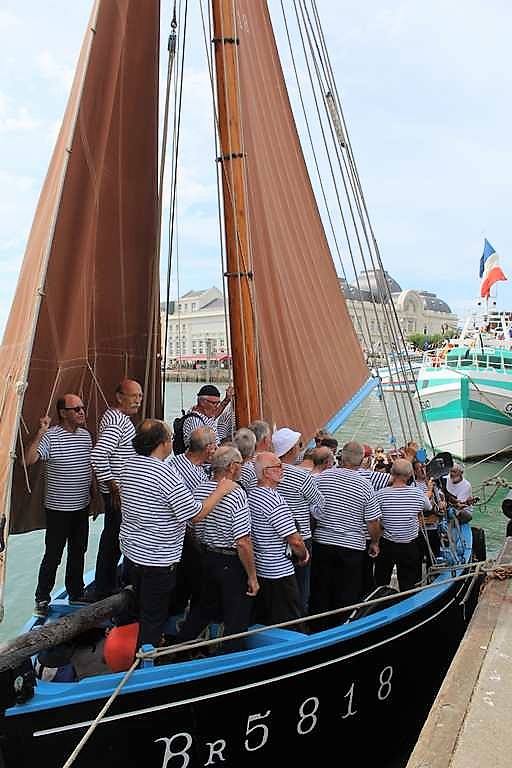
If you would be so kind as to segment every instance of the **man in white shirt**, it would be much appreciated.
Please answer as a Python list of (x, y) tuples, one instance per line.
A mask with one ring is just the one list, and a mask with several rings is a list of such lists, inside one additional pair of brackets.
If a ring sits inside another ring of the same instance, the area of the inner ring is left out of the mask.
[(446, 477), (446, 491), (453, 497), (452, 501), (448, 495), (448, 503), (453, 505), (457, 511), (457, 516), (461, 522), (469, 522), (472, 517), (472, 513), (473, 509), (472, 504), (473, 500), (471, 483), (463, 477), (464, 468), (461, 464), (455, 463), (448, 473), (450, 474)]

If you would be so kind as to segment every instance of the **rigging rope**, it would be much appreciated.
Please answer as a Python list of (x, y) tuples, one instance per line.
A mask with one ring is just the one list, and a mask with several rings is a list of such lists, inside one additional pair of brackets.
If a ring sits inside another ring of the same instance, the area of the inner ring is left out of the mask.
[[(374, 272), (378, 274), (376, 268), (376, 259), (383, 278), (384, 270), (372, 228), (348, 137), (348, 132), (339, 103), (336, 108), (340, 118), (339, 124), (343, 119), (344, 131), (338, 138), (339, 146), (334, 142), (333, 125), (339, 121), (333, 120), (332, 109), (335, 101), (331, 94), (337, 92), (325, 45), (325, 40), (315, 2), (313, 6), (316, 24), (316, 33), (306, 5), (300, 4), (302, 19), (310, 48), (310, 54), (313, 59), (319, 87), (323, 94), (327, 114), (331, 117), (329, 124), (353, 220), (353, 225), (357, 232), (357, 225), (354, 217), (343, 170), (345, 171), (359, 217), (364, 237)], [(403, 377), (406, 378), (405, 365), (409, 367), (409, 374), (414, 378), (412, 367), (406, 353), (405, 342), (391, 294), (388, 283), (382, 279), (383, 285), (377, 284), (381, 298), (381, 304), (388, 337), (401, 342), (401, 346), (397, 343), (398, 354), (395, 361), (395, 368), (401, 367)], [(404, 412), (410, 437), (412, 435), (411, 422), (415, 425), (417, 433), (421, 436), (420, 426), (417, 419), (416, 412), (410, 393), (406, 393), (409, 399), (410, 422), (407, 409)], [(363, 266), (368, 280), (368, 271), (361, 241), (357, 234)], [(374, 309), (380, 334), (386, 351), (385, 340), (375, 306)], [(391, 382), (395, 379), (387, 357), (387, 361)], [(373, 251), (367, 232), (367, 225), (372, 237)], [(322, 83), (322, 72), (325, 80), (326, 86)], [(399, 409), (398, 403), (395, 396), (395, 406)], [(372, 302), (376, 299), (371, 291)]]
[[(362, 293), (353, 250), (346, 220), (344, 214), (339, 191), (330, 155), (317, 96), (306, 45), (305, 34), (309, 41), (310, 57), (314, 57), (314, 48), (308, 30), (303, 28), (305, 21), (303, 10), (301, 6), (302, 25), (296, 3), (294, 1), (295, 14), (302, 44), (303, 51), (320, 129), (325, 147), (333, 185), (341, 218), (348, 250), (353, 267), (358, 294), (362, 298)], [(350, 199), (349, 189), (344, 176), (342, 164), (339, 164), (344, 188), (353, 226), (359, 246), (360, 255), (362, 259), (368, 280), (368, 275), (361, 241), (359, 237), (357, 223)], [(402, 409), (399, 404), (395, 389), (393, 387), (393, 394), (398, 419), (401, 427), (404, 440), (413, 433), (407, 414), (405, 412), (405, 423), (402, 414)], [(389, 356), (387, 352), (387, 344), (385, 340), (377, 310), (372, 301), (375, 319), (380, 336), (389, 372), (390, 381), (394, 380)], [(368, 338), (373, 342), (366, 313), (365, 303), (361, 301), (361, 308), (367, 331)], [(313, 59), (313, 64), (319, 80), (318, 62)], [(282, 5), (283, 14), (286, 20), (286, 14)], [(332, 127), (331, 123), (329, 123), (332, 139)]]

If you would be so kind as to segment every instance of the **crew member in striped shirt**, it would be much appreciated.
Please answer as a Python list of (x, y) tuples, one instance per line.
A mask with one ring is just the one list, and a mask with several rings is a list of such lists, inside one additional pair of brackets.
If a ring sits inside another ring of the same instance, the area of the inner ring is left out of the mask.
[[(216, 448), (216, 436), (213, 430), (207, 427), (201, 427), (192, 432), (188, 447), (184, 453), (169, 456), (167, 461), (181, 477), (185, 485), (191, 493), (200, 485), (206, 482), (209, 477), (205, 467), (209, 467)], [(203, 553), (195, 534), (193, 525), (188, 524), (186, 529), (182, 557), (177, 569), (176, 580), (176, 587), (170, 609), (172, 613), (178, 614), (183, 612), (190, 603), (191, 607), (199, 599), (201, 588), (203, 569), (202, 565)]]
[(238, 481), (247, 494), (258, 485), (254, 463), (254, 459), (256, 446), (256, 438), (254, 432), (248, 428), (243, 427), (234, 434), (233, 443), (240, 452), (242, 457), (243, 463), (240, 475)]
[(227, 493), (238, 488), (237, 484), (225, 479), (216, 484), (209, 495), (201, 502), (195, 500), (175, 470), (165, 462), (172, 445), (172, 435), (167, 425), (161, 421), (147, 419), (138, 426), (133, 441), (134, 455), (126, 461), (121, 472), (120, 486), (121, 490), (122, 518), (120, 533), (121, 550), (124, 556), (123, 581), (134, 586), (137, 598), (140, 625), (139, 642), (159, 645), (168, 614), (169, 598), (175, 582), (175, 571), (181, 555), (187, 521), (196, 522), (204, 518)]
[(184, 421), (183, 426), (183, 436), (185, 446), (188, 446), (192, 432), (196, 429), (205, 426), (210, 428), (215, 432), (217, 445), (221, 442), (218, 432), (218, 419), (226, 407), (231, 401), (233, 394), (233, 387), (228, 387), (223, 401), (220, 400), (220, 392), (216, 386), (210, 384), (206, 384), (202, 386), (197, 394), (197, 401), (195, 406), (191, 410)]
[[(298, 531), (302, 536), (306, 547), (310, 555), (312, 550), (311, 513), (316, 508), (322, 510), (324, 506), (324, 499), (311, 473), (294, 464), (300, 452), (301, 446), (301, 434), (289, 428), (285, 427), (274, 432), (272, 438), (275, 454), (281, 459), (283, 466), (283, 475), (278, 487), (278, 492), (285, 500), (294, 518)], [(300, 595), (301, 611), (303, 616), (307, 615), (310, 590), (310, 562), (304, 566), (296, 565), (295, 572)]]
[[(358, 602), (363, 594), (363, 566), (367, 530), (371, 538), (369, 552), (372, 557), (379, 553), (380, 525), (380, 510), (373, 487), (358, 471), (365, 451), (359, 443), (349, 442), (342, 448), (342, 467), (334, 467), (321, 473), (317, 479), (318, 486), (325, 499), (325, 509), (312, 511), (314, 519), (310, 611), (316, 613), (337, 609)], [(318, 622), (318, 629), (339, 624), (339, 616)]]
[(300, 618), (302, 614), (299, 591), (291, 556), (295, 557), (300, 565), (305, 566), (309, 561), (309, 554), (302, 537), (298, 532), (294, 518), (284, 499), (277, 490), (283, 475), (283, 466), (281, 461), (274, 453), (264, 452), (256, 455), (255, 463), (258, 485), (249, 495), (249, 505), (251, 516), (251, 530), (257, 574), (260, 587), (257, 606), (257, 617), (262, 623), (272, 624)]
[(92, 439), (85, 427), (85, 409), (81, 398), (75, 394), (67, 394), (57, 400), (56, 408), (59, 421), (58, 425), (50, 427), (50, 416), (41, 417), (39, 430), (27, 450), (25, 460), (28, 466), (41, 460), (45, 465), (46, 485), (44, 502), (46, 519), (45, 552), (40, 567), (35, 599), (34, 615), (43, 617), (48, 614), (51, 591), (55, 585), (56, 572), (67, 544), (65, 583), (70, 603), (82, 601), (84, 588), (83, 575), (85, 554), (88, 540), (88, 520), (92, 474), (91, 461)]
[[(200, 525), (200, 538), (205, 549), (203, 586), (198, 606), (192, 609), (177, 637), (178, 642), (188, 641), (196, 637), (214, 619), (224, 622), (224, 634), (228, 635), (245, 632), (248, 628), (252, 605), (251, 598), (255, 597), (259, 589), (255, 566), (251, 536), (251, 523), (247, 495), (240, 486), (220, 501)], [(210, 495), (220, 481), (225, 478), (235, 482), (239, 479), (242, 463), (242, 456), (236, 448), (231, 446), (222, 446), (216, 452), (212, 460), (213, 479), (196, 488), (193, 498), (201, 502)], [(220, 649), (225, 652), (241, 650), (245, 647), (242, 639), (224, 642)]]
[(117, 569), (120, 556), (119, 533), (121, 519), (120, 478), (125, 462), (135, 454), (132, 442), (135, 435), (135, 430), (132, 419), (139, 411), (142, 401), (142, 390), (138, 382), (125, 378), (117, 387), (115, 393), (115, 405), (107, 409), (100, 421), (97, 442), (92, 452), (91, 459), (94, 471), (98, 481), (104, 504), (104, 525), (99, 544), (97, 555), (94, 588), (88, 592), (88, 599), (92, 601), (101, 599), (113, 593), (118, 586)]
[(316, 476), (320, 474), (324, 471), (333, 467), (335, 463), (335, 456), (329, 447), (322, 445), (312, 450), (311, 457), (313, 465), (311, 471), (312, 475)]
[(377, 497), (382, 513), (382, 524), (384, 529), (380, 551), (375, 566), (375, 578), (377, 585), (386, 585), (390, 582), (393, 566), (396, 564), (399, 587), (401, 591), (413, 588), (422, 579), (422, 557), (418, 542), (419, 524), (419, 515), (426, 511), (430, 511), (432, 507), (430, 500), (423, 490), (409, 484), (414, 472), (410, 461), (403, 459), (397, 459), (391, 469), (391, 486), (377, 491)]
[(254, 433), (256, 440), (255, 451), (256, 455), (258, 453), (272, 451), (272, 432), (268, 422), (261, 420), (255, 420), (248, 425), (248, 428)]

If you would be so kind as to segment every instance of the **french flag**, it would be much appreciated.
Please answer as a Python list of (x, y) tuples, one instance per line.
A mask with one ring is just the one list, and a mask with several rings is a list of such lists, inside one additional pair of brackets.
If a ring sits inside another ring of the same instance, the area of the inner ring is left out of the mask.
[(492, 285), (499, 281), (506, 281), (507, 279), (499, 265), (499, 257), (492, 245), (485, 238), (484, 249), (480, 262), (480, 268), (479, 275), (482, 279), (481, 288), (481, 297), (485, 298), (489, 298)]

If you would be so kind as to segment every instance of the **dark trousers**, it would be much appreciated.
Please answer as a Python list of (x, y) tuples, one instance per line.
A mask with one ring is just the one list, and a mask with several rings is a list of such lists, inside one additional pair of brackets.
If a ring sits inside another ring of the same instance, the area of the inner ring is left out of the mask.
[[(308, 613), (310, 591), (311, 559), (306, 566), (295, 565), (295, 575), (299, 591), (300, 599), (301, 615), (305, 617)], [(303, 541), (311, 556), (312, 550), (312, 539), (310, 538)]]
[(380, 552), (375, 564), (375, 576), (377, 585), (389, 585), (394, 565), (396, 565), (399, 588), (403, 591), (415, 587), (422, 577), (422, 558), (417, 539), (407, 543), (396, 543), (381, 537), (380, 544)]
[(123, 564), (123, 583), (133, 585), (140, 627), (139, 634), (139, 645), (150, 644), (157, 646), (161, 639), (168, 616), (168, 607), (170, 594), (175, 585), (176, 573), (176, 566), (150, 566), (137, 564), (125, 557)]
[(45, 552), (40, 567), (37, 587), (35, 596), (37, 601), (49, 601), (51, 591), (55, 584), (56, 572), (62, 558), (64, 548), (67, 543), (67, 555), (65, 577), (65, 584), (68, 595), (72, 600), (80, 597), (84, 589), (83, 575), (84, 567), (84, 559), (87, 548), (89, 525), (88, 508), (76, 511), (61, 511), (46, 509)]
[(363, 596), (366, 598), (376, 588), (375, 575), (375, 558), (370, 557), (368, 552), (371, 541), (369, 539), (366, 544), (366, 548), (364, 552), (363, 563)]
[(119, 534), (121, 522), (121, 511), (113, 508), (111, 494), (102, 494), (104, 505), (104, 525), (98, 548), (95, 576), (95, 593), (98, 599), (108, 596), (114, 592), (118, 586), (117, 567), (120, 559)]
[[(258, 576), (260, 588), (257, 599), (255, 618), (258, 622), (270, 625), (300, 618), (302, 614), (299, 591), (295, 574), (275, 579), (271, 579)], [(302, 629), (299, 625), (289, 626), (289, 630)]]
[[(247, 587), (247, 575), (238, 555), (226, 555), (206, 550), (203, 561), (203, 578), (201, 594), (198, 602), (192, 608), (177, 637), (178, 642), (185, 642), (196, 638), (205, 627), (213, 620), (221, 620), (224, 624), (224, 634), (228, 635), (246, 631), (248, 627), (252, 605), (252, 599), (246, 595)], [(221, 644), (221, 651), (228, 652), (245, 649), (244, 639), (225, 642)]]
[(181, 559), (177, 567), (176, 586), (171, 597), (169, 609), (170, 615), (178, 615), (184, 612), (190, 601), (190, 607), (196, 606), (200, 598), (203, 580), (203, 566), (204, 552), (202, 546), (191, 531), (187, 528), (185, 535)]
[[(364, 551), (333, 545), (319, 543), (314, 541), (313, 546), (311, 582), (310, 614), (314, 614), (336, 609), (359, 602), (362, 598), (363, 588), (363, 565)], [(323, 620), (316, 620), (311, 628), (318, 630), (336, 626), (346, 619), (346, 614), (339, 614)]]

